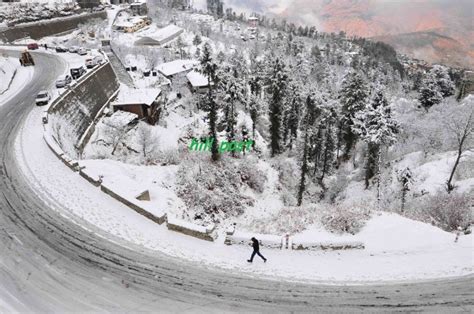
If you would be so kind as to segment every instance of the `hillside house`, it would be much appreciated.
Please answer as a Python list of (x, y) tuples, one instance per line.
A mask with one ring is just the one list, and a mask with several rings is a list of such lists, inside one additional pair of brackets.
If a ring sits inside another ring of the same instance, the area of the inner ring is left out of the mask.
[(141, 89), (133, 89), (122, 85), (116, 99), (111, 104), (113, 112), (119, 111), (123, 111), (135, 114), (141, 119), (153, 125), (158, 121), (161, 110), (161, 90), (149, 88)]
[(76, 0), (77, 4), (83, 9), (88, 9), (96, 7), (100, 5), (101, 4), (100, 0)]
[(248, 18), (248, 22), (251, 28), (255, 28), (258, 27), (259, 19), (257, 17), (253, 16)]
[(136, 1), (130, 4), (130, 10), (131, 10), (133, 15), (136, 16), (144, 16), (148, 14), (148, 10), (146, 0), (139, 0), (141, 1)]
[(114, 29), (118, 31), (121, 31), (125, 33), (132, 33), (137, 31), (151, 24), (151, 19), (148, 19), (150, 18), (143, 16), (139, 16), (141, 17), (136, 17), (128, 18), (127, 20), (123, 21), (117, 21), (114, 25)]
[(189, 72), (186, 77), (187, 77), (189, 86), (192, 91), (198, 93), (204, 93), (208, 91), (209, 87), (209, 82), (208, 78), (204, 75), (198, 72), (193, 70), (194, 71)]
[(168, 79), (172, 80), (179, 77), (183, 77), (189, 72), (195, 68), (199, 63), (198, 61), (194, 60), (185, 59), (183, 60), (176, 60), (169, 62), (161, 64), (157, 67), (158, 72), (162, 75)]

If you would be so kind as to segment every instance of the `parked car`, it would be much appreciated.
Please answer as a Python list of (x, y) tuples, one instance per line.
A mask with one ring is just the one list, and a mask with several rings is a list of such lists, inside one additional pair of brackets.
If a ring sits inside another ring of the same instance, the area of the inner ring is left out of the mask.
[(86, 59), (85, 64), (87, 68), (92, 68), (103, 63), (104, 61), (103, 57), (101, 56), (96, 56)]
[(55, 48), (56, 52), (61, 53), (69, 51), (64, 47), (62, 46), (58, 46)]
[(87, 55), (87, 50), (84, 48), (81, 47), (77, 49), (77, 53), (80, 55)]
[(43, 90), (38, 93), (35, 100), (37, 106), (46, 105), (50, 101), (51, 97), (48, 92), (48, 91)]
[(73, 79), (77, 79), (81, 77), (86, 71), (87, 70), (83, 67), (85, 66), (78, 66), (70, 69), (71, 76)]
[(31, 50), (35, 50), (40, 48), (39, 47), (37, 43), (30, 43), (27, 45), (27, 49)]
[(80, 47), (73, 46), (71, 47), (67, 50), (71, 53), (77, 53), (77, 52), (79, 48)]
[(62, 75), (57, 79), (55, 84), (57, 88), (63, 88), (68, 85), (72, 82), (72, 77), (69, 75)]

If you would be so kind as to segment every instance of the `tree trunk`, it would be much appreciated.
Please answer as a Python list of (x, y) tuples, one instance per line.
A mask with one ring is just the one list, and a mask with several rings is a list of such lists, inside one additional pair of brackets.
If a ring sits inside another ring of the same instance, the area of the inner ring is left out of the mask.
[(305, 190), (305, 178), (307, 171), (307, 157), (308, 135), (307, 132), (305, 136), (304, 147), (303, 158), (301, 172), (301, 176), (298, 194), (297, 201), (297, 206), (301, 206), (302, 204), (303, 195)]
[(461, 158), (462, 154), (462, 147), (459, 147), (458, 152), (458, 154), (454, 165), (449, 178), (447, 182), (447, 192), (450, 193), (454, 190), (454, 186), (452, 183), (453, 178), (456, 170)]

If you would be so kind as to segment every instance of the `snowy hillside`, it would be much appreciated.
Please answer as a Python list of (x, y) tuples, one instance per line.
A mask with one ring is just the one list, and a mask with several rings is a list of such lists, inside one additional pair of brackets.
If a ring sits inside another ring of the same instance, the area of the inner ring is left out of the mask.
[[(411, 219), (433, 224), (447, 231), (460, 229), (469, 232), (474, 181), (474, 161), (472, 128), (473, 96), (457, 101), (455, 70), (442, 66), (409, 68), (390, 46), (344, 35), (320, 33), (315, 28), (271, 25), (252, 25), (245, 19), (234, 16), (218, 19), (213, 16), (152, 6), (149, 14), (154, 23), (131, 33), (110, 29), (112, 22), (102, 23), (100, 30), (92, 25), (83, 26), (82, 34), (93, 32), (112, 39), (112, 48), (128, 72), (138, 93), (153, 89), (159, 97), (144, 105), (147, 113), (112, 102), (84, 150), (78, 154), (83, 159), (79, 162), (97, 175), (134, 192), (150, 190), (151, 204), (163, 207), (169, 215), (202, 225), (214, 223), (221, 232), (235, 223), (240, 229), (260, 233), (299, 234), (306, 230), (356, 234), (379, 211), (395, 212)], [(141, 39), (150, 37), (172, 24), (174, 32), (162, 44), (142, 45)], [(250, 139), (256, 143), (247, 151), (227, 152), (221, 150), (223, 143), (242, 142)], [(193, 139), (204, 140), (210, 137), (216, 139), (207, 151), (190, 150)], [(201, 78), (201, 87), (189, 77), (190, 70)], [(90, 38), (82, 41), (95, 47), (99, 40)], [(140, 99), (131, 97), (129, 106)]]

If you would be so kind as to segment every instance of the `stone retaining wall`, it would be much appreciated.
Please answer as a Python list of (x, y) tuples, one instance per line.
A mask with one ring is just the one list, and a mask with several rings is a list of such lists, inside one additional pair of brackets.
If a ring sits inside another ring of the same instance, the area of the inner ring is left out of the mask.
[(68, 91), (59, 98), (53, 103), (48, 111), (49, 116), (57, 114), (64, 118), (70, 126), (73, 137), (74, 144), (80, 151), (86, 143), (84, 137), (90, 134), (90, 128), (95, 122), (100, 113), (116, 93), (119, 87), (119, 84), (113, 71), (110, 63), (106, 63), (92, 73), (87, 73), (88, 76), (82, 79)]
[(85, 23), (92, 19), (107, 19), (107, 14), (105, 11), (85, 14), (74, 16), (54, 19), (30, 23), (14, 26), (0, 32), (0, 41), (8, 42), (12, 42), (21, 38), (30, 37), (33, 39), (40, 39), (40, 38), (57, 34), (72, 30), (78, 27), (79, 24)]

